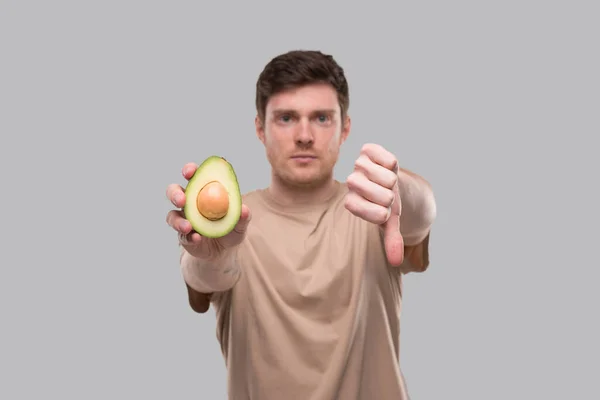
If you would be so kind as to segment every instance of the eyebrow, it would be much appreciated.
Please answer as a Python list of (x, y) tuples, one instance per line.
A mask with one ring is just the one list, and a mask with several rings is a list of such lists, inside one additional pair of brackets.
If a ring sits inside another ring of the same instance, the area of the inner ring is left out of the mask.
[[(292, 109), (286, 109), (282, 108), (280, 109), (274, 109), (273, 112), (274, 115), (288, 114), (292, 114), (297, 115), (298, 113), (296, 110)], [(312, 111), (311, 114), (335, 114), (336, 110), (334, 109), (318, 109)]]

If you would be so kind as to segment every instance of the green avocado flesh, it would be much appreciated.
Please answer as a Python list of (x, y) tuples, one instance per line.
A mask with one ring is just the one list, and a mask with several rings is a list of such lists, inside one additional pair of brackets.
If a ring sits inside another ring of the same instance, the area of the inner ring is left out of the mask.
[[(191, 224), (194, 230), (202, 236), (212, 238), (218, 238), (226, 235), (231, 232), (239, 220), (241, 214), (242, 202), (242, 197), (235, 172), (231, 164), (223, 158), (218, 156), (211, 156), (201, 163), (195, 173), (191, 178), (188, 183), (185, 190), (186, 200), (183, 210), (186, 218)], [(219, 182), (225, 188), (228, 193), (229, 201), (229, 207), (225, 216), (217, 220), (212, 220), (207, 218), (199, 212), (197, 205), (197, 199), (198, 195), (204, 186), (213, 181)]]

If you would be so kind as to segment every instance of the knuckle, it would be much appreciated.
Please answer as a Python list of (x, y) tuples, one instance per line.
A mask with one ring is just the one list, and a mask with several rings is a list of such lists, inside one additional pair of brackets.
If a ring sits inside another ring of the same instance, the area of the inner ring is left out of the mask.
[(386, 179), (386, 186), (390, 189), (394, 187), (397, 182), (398, 178), (396, 174), (390, 171), (386, 176), (385, 181)]
[(172, 196), (172, 192), (173, 194), (175, 184), (172, 183), (168, 185), (166, 189), (166, 195), (169, 200)]
[(388, 190), (386, 194), (387, 198), (387, 200), (386, 204), (389, 206), (393, 204), (395, 197), (394, 191)]
[(175, 203), (179, 196), (181, 196), (183, 193), (180, 186), (176, 184), (170, 184), (167, 189), (167, 198), (173, 203)]
[(173, 205), (178, 206), (183, 200), (184, 202), (185, 197), (184, 192), (179, 189), (174, 189), (171, 195), (170, 199), (173, 204)]
[(364, 166), (364, 161), (365, 157), (364, 155), (360, 155), (355, 161), (354, 163), (355, 167), (360, 167)]
[(346, 178), (346, 182), (349, 188), (352, 188), (354, 186), (355, 180), (355, 173), (353, 172)]
[(367, 172), (369, 169), (369, 165), (372, 164), (371, 160), (365, 155), (361, 155), (356, 159), (354, 164), (356, 169)]
[(186, 220), (182, 217), (180, 212), (176, 210), (172, 210), (171, 218), (170, 222), (170, 226), (177, 231), (183, 233), (185, 233), (185, 226), (184, 224)]
[(359, 174), (355, 172), (352, 172), (347, 178), (347, 184), (349, 188), (354, 189), (358, 186), (360, 178)]
[(378, 222), (378, 224), (382, 224), (386, 222), (388, 218), (389, 212), (389, 208), (378, 207), (377, 211), (376, 212), (376, 218)]
[(351, 210), (353, 206), (353, 203), (351, 199), (351, 195), (350, 197), (349, 195), (345, 197), (344, 201), (344, 205), (346, 209)]
[(175, 224), (176, 212), (173, 210), (172, 210), (167, 213), (166, 220), (167, 224), (172, 227), (175, 228)]
[(361, 148), (361, 153), (366, 154), (370, 153), (374, 148), (376, 145), (372, 143), (365, 143)]
[(184, 176), (189, 175), (193, 175), (196, 171), (198, 167), (198, 165), (197, 164), (193, 162), (189, 162), (184, 165), (182, 169), (182, 173)]
[(344, 201), (344, 204), (346, 209), (354, 214), (354, 213), (358, 212), (357, 205), (356, 200), (355, 202), (354, 196), (350, 195), (347, 195)]

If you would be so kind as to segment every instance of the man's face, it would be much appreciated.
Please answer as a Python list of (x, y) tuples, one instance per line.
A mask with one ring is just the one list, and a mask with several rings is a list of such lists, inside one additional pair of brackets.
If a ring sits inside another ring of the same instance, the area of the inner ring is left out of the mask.
[(340, 146), (346, 139), (350, 130), (350, 120), (347, 116), (345, 122), (341, 120), (340, 108), (336, 91), (328, 84), (312, 84), (289, 90), (272, 96), (267, 104), (264, 124), (257, 116), (256, 123), (257, 135), (265, 146), (267, 157), (277, 178), (287, 185), (307, 187), (316, 186), (331, 178), (339, 153)]

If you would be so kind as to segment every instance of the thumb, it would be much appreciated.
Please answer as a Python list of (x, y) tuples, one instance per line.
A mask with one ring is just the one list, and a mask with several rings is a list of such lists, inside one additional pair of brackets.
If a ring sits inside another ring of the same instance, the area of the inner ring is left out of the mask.
[(397, 203), (393, 205), (390, 217), (381, 227), (383, 229), (384, 245), (388, 262), (393, 266), (400, 266), (404, 260), (404, 241), (400, 229), (400, 218), (399, 205)]
[(239, 234), (244, 234), (246, 231), (251, 219), (251, 212), (248, 206), (244, 204), (242, 205), (241, 214), (239, 219), (234, 229), (235, 232)]

